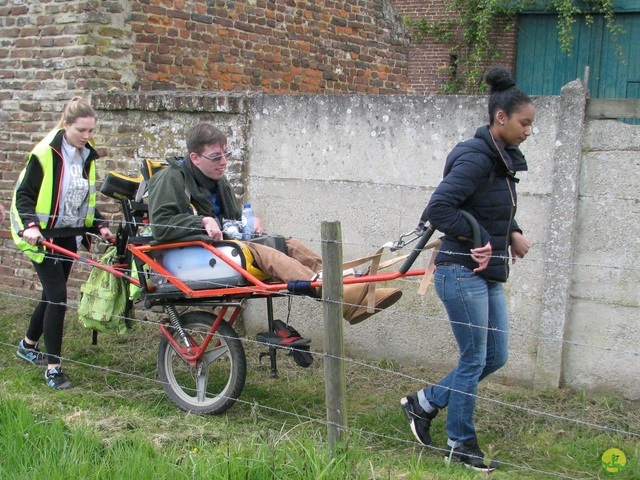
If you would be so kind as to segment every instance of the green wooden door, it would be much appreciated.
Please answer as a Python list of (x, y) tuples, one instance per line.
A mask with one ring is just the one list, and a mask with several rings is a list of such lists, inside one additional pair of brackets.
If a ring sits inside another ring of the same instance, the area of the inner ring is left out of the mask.
[(572, 55), (568, 55), (560, 50), (557, 29), (557, 16), (544, 14), (522, 15), (519, 19), (519, 27), (516, 56), (515, 80), (522, 89), (532, 95), (558, 95), (563, 86), (579, 77), (584, 80), (585, 67), (589, 67), (588, 87), (592, 98), (640, 98), (640, 13), (617, 13), (616, 18), (625, 30), (624, 34), (619, 36), (617, 42), (612, 38), (602, 15), (594, 15), (594, 23), (589, 26), (584, 18), (580, 18), (574, 25), (575, 38)]

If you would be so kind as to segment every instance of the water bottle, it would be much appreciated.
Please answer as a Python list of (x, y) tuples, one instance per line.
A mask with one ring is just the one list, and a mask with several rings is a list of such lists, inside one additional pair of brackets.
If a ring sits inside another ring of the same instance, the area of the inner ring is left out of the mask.
[(243, 236), (243, 240), (248, 240), (253, 239), (255, 235), (254, 222), (254, 212), (252, 208), (250, 203), (245, 203), (242, 212)]

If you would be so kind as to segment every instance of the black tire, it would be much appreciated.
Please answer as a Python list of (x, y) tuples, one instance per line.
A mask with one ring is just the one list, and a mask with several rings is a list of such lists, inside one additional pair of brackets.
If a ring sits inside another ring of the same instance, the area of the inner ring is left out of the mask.
[[(224, 320), (220, 324), (205, 353), (199, 362), (195, 370), (177, 354), (166, 338), (162, 338), (159, 345), (157, 358), (158, 374), (168, 398), (183, 410), (198, 414), (221, 414), (231, 407), (239, 397), (244, 387), (246, 376), (246, 354), (236, 331)], [(180, 320), (185, 330), (199, 345), (217, 317), (211, 313), (202, 311), (192, 311), (180, 315)], [(176, 333), (174, 337), (179, 342)]]

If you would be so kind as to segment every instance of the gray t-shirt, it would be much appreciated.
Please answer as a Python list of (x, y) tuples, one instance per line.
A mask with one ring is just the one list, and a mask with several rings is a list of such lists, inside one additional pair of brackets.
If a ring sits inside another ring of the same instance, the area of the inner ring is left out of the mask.
[(88, 179), (83, 178), (83, 170), (84, 162), (90, 152), (86, 147), (79, 149), (72, 146), (63, 137), (62, 150), (64, 165), (62, 182), (61, 201), (59, 211), (59, 218), (56, 224), (57, 228), (68, 227), (83, 227), (88, 205), (88, 200), (89, 184)]

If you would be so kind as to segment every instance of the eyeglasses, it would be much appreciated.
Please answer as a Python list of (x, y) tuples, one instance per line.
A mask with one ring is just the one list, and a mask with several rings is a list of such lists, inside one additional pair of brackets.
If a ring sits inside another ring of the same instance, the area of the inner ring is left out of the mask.
[(232, 152), (230, 151), (226, 151), (226, 152), (213, 156), (212, 157), (201, 154), (198, 155), (208, 160), (213, 162), (217, 162), (221, 160), (223, 157), (227, 158), (231, 158)]

